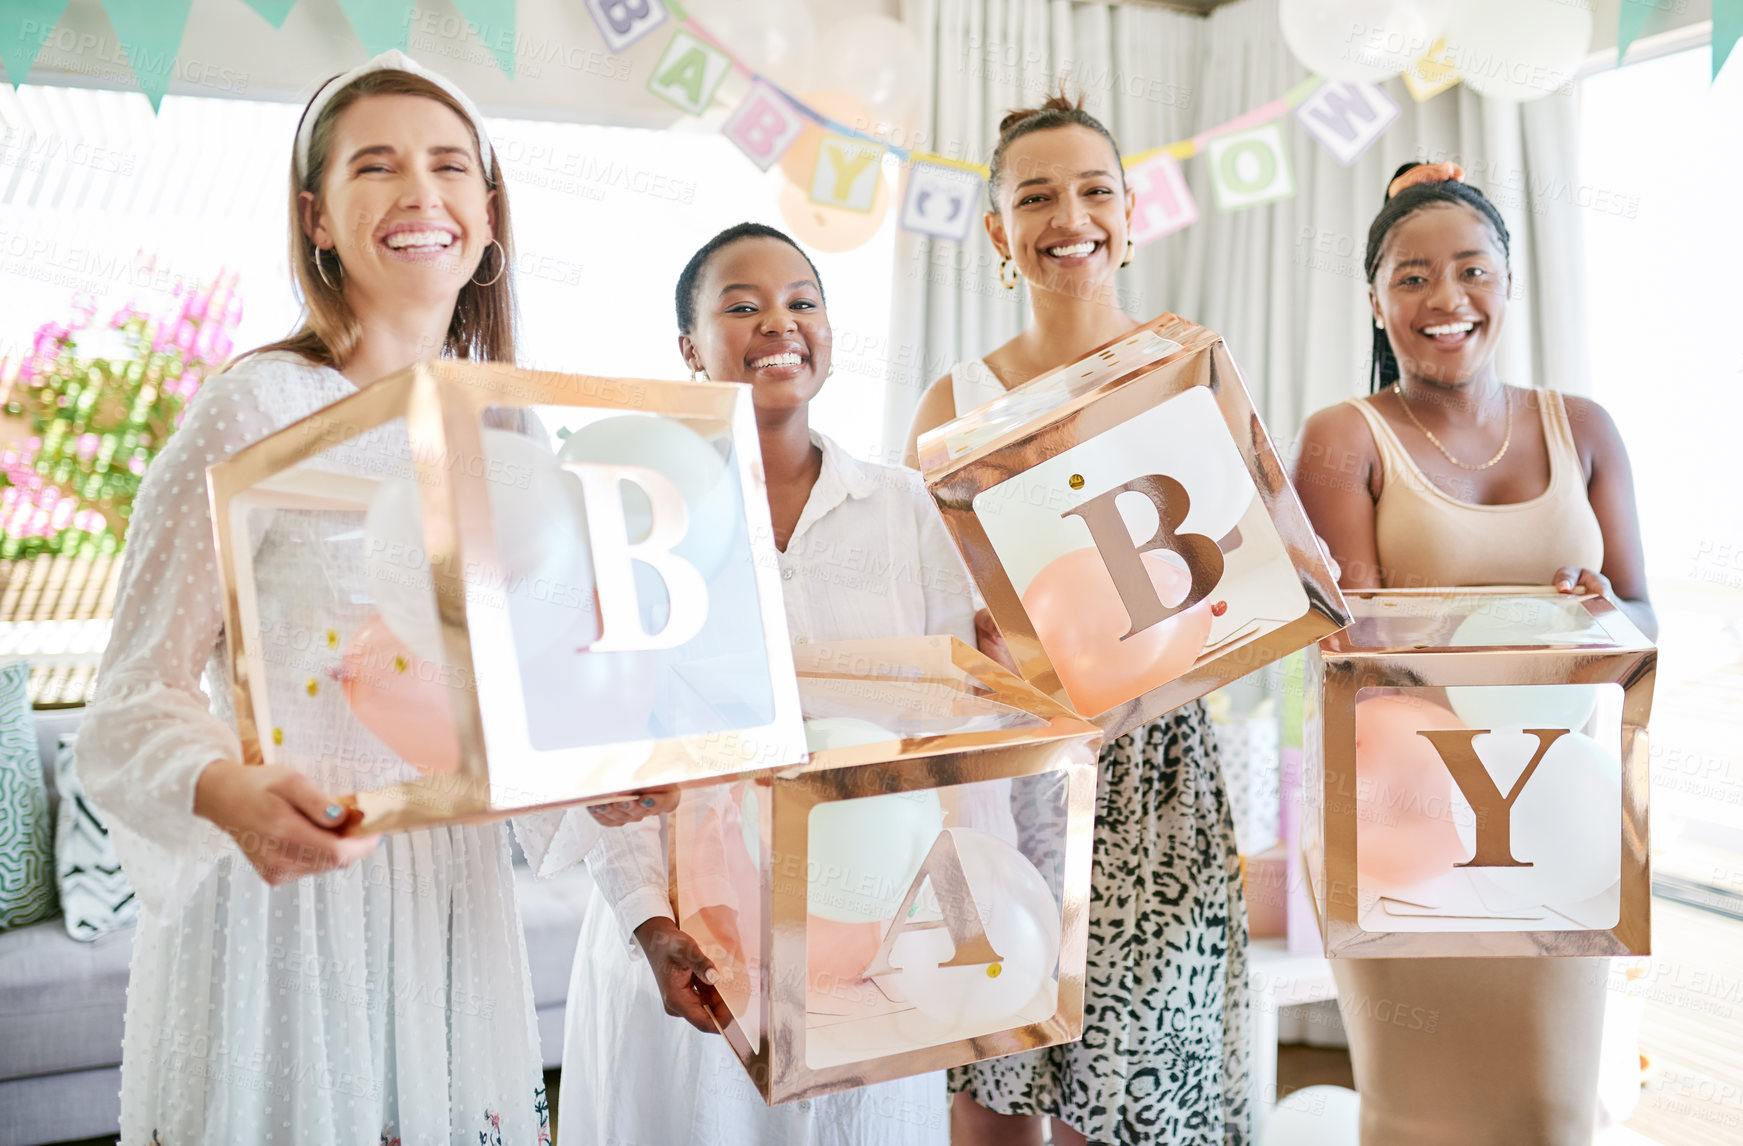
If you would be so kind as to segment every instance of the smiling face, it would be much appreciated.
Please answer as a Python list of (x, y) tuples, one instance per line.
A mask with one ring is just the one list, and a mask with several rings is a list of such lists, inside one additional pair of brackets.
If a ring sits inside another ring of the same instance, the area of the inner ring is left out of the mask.
[(1091, 128), (1070, 124), (1031, 132), (1012, 141), (1003, 154), (998, 191), (998, 212), (987, 214), (987, 231), (1001, 257), (1011, 259), (1033, 288), (1088, 298), (1108, 284), (1126, 256), (1127, 233), (1135, 198), (1125, 186), (1119, 161), (1108, 141)]
[(304, 230), (323, 254), (330, 275), (334, 253), (343, 269), (343, 291), (354, 311), (382, 304), (452, 304), (481, 261), (494, 236), (494, 193), (489, 189), (470, 128), (464, 119), (436, 100), (409, 94), (383, 94), (361, 97), (340, 113), (334, 125), (319, 197), (305, 191), (301, 196)]
[(1431, 204), (1413, 212), (1391, 227), (1370, 292), (1375, 317), (1381, 319), (1404, 376), (1440, 385), (1462, 385), (1491, 366), (1504, 319), (1511, 278), (1496, 232), (1476, 210), (1460, 204)]
[(693, 331), (680, 336), (680, 347), (690, 368), (704, 368), (712, 380), (751, 384), (758, 412), (794, 409), (807, 403), (820, 389), (830, 369), (832, 336), (819, 283), (804, 255), (786, 242), (766, 237), (740, 238), (711, 255), (696, 285)]

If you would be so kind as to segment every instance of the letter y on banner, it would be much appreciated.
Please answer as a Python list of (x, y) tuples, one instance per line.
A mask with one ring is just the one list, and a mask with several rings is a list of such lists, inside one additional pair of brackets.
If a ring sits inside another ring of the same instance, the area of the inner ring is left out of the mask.
[(723, 126), (722, 131), (762, 170), (767, 171), (784, 154), (797, 138), (807, 122), (803, 115), (773, 87), (759, 80), (753, 83), (749, 95)]

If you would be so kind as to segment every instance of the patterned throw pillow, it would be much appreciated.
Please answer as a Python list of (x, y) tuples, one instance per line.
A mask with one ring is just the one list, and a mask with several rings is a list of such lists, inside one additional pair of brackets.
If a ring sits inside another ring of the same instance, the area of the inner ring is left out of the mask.
[(26, 925), (52, 916), (57, 909), (54, 876), (53, 829), (28, 695), (29, 662), (17, 661), (0, 667), (0, 929)]
[(74, 767), (75, 734), (61, 736), (55, 764), (55, 778), (60, 800), (55, 845), (57, 883), (67, 932), (74, 939), (88, 941), (133, 923), (139, 909), (133, 890), (123, 872), (106, 828), (87, 799)]

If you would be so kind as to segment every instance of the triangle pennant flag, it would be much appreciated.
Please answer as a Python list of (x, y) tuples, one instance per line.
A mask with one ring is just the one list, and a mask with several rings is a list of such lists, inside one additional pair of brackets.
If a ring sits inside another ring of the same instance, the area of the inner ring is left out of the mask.
[(455, 6), (468, 23), (468, 30), (472, 32), (492, 55), (507, 76), (512, 79), (515, 75), (516, 19), (516, 0), (453, 0)]
[(0, 64), (7, 78), (15, 88), (24, 81), (42, 48), (58, 24), (69, 0), (12, 0), (6, 4), (7, 14), (0, 26)]
[(405, 0), (338, 0), (338, 4), (370, 58), (390, 49), (404, 50), (408, 46), (411, 22), (416, 5)]
[(1621, 0), (1618, 28), (1617, 49), (1617, 59), (1618, 65), (1625, 60), (1628, 49), (1639, 34), (1648, 16), (1654, 9), (1653, 0)]
[(296, 0), (244, 0), (244, 2), (271, 25), (275, 28), (281, 28), (291, 9), (295, 6)]
[(158, 109), (172, 75), (192, 0), (103, 0), (103, 6), (142, 92), (147, 96), (155, 113)]
[(1712, 0), (1711, 79), (1716, 80), (1737, 41), (1743, 34), (1743, 0)]

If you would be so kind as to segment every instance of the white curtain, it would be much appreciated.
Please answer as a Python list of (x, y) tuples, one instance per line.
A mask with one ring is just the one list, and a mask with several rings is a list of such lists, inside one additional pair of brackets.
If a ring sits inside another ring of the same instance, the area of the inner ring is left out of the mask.
[[(1280, 202), (1233, 212), (1218, 210), (1203, 160), (1183, 162), (1201, 216), (1197, 225), (1140, 249), (1126, 275), (1124, 305), (1138, 319), (1173, 310), (1224, 335), (1274, 437), (1286, 453), (1308, 413), (1368, 388), (1371, 327), (1362, 265), (1367, 233), (1392, 170), (1407, 159), (1453, 159), (1495, 202), (1509, 225), (1515, 286), (1498, 364), (1503, 379), (1580, 393), (1586, 390), (1583, 247), (1576, 199), (1578, 130), (1575, 97), (1555, 94), (1522, 106), (1485, 100), (1461, 86), (1418, 104), (1397, 79), (1383, 85), (1403, 114), (1355, 165), (1344, 168), (1290, 116), (1285, 129), (1297, 194)], [(986, 162), (1004, 111), (1037, 103), (1064, 80), (1130, 153), (1182, 139), (1274, 100), (1308, 75), (1282, 41), (1275, 0), (1237, 0), (1203, 17), (1151, 6), (1043, 0), (904, 0), (904, 17), (927, 47), (927, 116), (918, 145), (950, 156)], [(893, 364), (886, 416), (886, 442), (902, 443), (919, 390), (958, 360), (986, 353), (1016, 333), (1024, 317), (1022, 290), (1007, 292), (997, 284), (997, 257), (980, 229), (962, 246), (901, 233), (893, 310), (894, 344), (907, 349)]]

